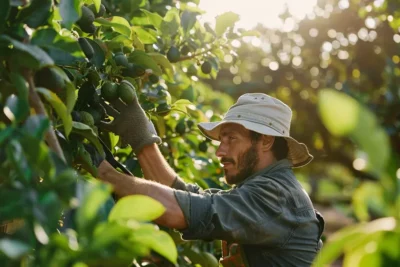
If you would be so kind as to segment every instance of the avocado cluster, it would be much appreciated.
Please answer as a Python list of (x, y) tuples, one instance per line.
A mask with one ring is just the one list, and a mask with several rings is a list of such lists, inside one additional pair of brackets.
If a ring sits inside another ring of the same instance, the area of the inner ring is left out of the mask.
[(122, 80), (119, 84), (111, 82), (105, 82), (101, 88), (101, 96), (107, 101), (111, 101), (115, 100), (119, 98), (124, 102), (128, 104), (132, 103), (135, 100), (136, 96), (136, 90), (134, 86), (130, 82), (126, 80)]

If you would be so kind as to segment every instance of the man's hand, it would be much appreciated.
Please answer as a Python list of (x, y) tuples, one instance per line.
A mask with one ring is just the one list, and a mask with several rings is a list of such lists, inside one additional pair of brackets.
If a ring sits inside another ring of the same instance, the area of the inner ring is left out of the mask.
[(122, 143), (130, 145), (136, 154), (141, 151), (144, 146), (155, 143), (160, 144), (162, 139), (158, 136), (153, 124), (147, 117), (144, 111), (141, 107), (136, 96), (132, 103), (127, 105), (119, 99), (112, 101), (112, 107), (103, 102), (103, 104), (108, 114), (115, 118), (111, 123), (101, 122), (99, 126), (104, 130), (113, 132), (120, 136)]

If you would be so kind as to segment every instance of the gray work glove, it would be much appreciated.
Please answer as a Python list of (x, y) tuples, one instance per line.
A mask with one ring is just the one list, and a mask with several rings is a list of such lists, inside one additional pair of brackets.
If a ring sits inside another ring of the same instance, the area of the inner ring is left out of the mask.
[(120, 99), (115, 100), (111, 102), (113, 108), (105, 103), (103, 105), (109, 115), (115, 118), (113, 121), (108, 123), (101, 121), (99, 127), (103, 129), (103, 130), (110, 131), (120, 136), (122, 143), (130, 145), (136, 154), (141, 151), (144, 146), (155, 143), (160, 144), (162, 139), (158, 135), (152, 122), (147, 117), (144, 111), (141, 107), (136, 97), (135, 98), (132, 103), (128, 104), (123, 103)]

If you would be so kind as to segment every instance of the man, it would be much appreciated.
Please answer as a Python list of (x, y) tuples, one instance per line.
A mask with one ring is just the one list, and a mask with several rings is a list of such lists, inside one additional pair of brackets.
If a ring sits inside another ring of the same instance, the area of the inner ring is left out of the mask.
[(313, 159), (305, 145), (298, 142), (289, 135), (292, 112), (289, 107), (277, 99), (261, 93), (243, 94), (229, 110), (221, 122), (200, 123), (199, 128), (208, 138), (220, 141), (216, 154), (221, 159), (227, 183), (234, 186), (231, 190), (201, 190), (198, 186), (184, 183), (167, 163), (158, 149), (157, 143), (161, 141), (154, 128), (137, 101), (127, 106), (117, 100), (113, 105), (119, 112), (107, 106), (108, 112), (114, 116), (114, 122), (101, 124), (103, 128), (119, 134), (122, 141), (131, 145), (138, 158), (146, 180), (119, 173), (105, 160), (100, 163), (98, 170), (100, 179), (113, 185), (117, 195), (144, 194), (156, 199), (166, 207), (166, 212), (154, 222), (181, 231), (184, 239), (223, 240), (223, 258), (220, 262), (225, 266), (249, 266), (253, 267), (278, 266), (310, 266), (322, 244), (320, 239), (323, 228), (323, 219), (314, 209), (309, 197), (295, 177), (292, 168), (304, 166)]

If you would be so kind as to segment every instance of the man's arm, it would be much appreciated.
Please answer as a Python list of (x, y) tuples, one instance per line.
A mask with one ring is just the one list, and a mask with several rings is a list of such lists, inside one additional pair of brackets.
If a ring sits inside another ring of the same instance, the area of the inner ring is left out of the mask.
[(99, 166), (98, 169), (99, 179), (110, 184), (114, 187), (115, 193), (120, 197), (136, 194), (146, 195), (153, 198), (163, 204), (167, 211), (162, 216), (155, 220), (156, 223), (167, 227), (169, 228), (184, 229), (188, 227), (183, 213), (174, 195), (174, 190), (169, 187), (158, 183), (145, 180), (123, 174), (115, 170), (105, 159)]
[(162, 184), (167, 186), (171, 186), (177, 176), (176, 172), (171, 168), (164, 158), (156, 144), (150, 144), (152, 145), (144, 146), (143, 148), (137, 155), (138, 159), (144, 175), (146, 179), (150, 180), (155, 181)]

